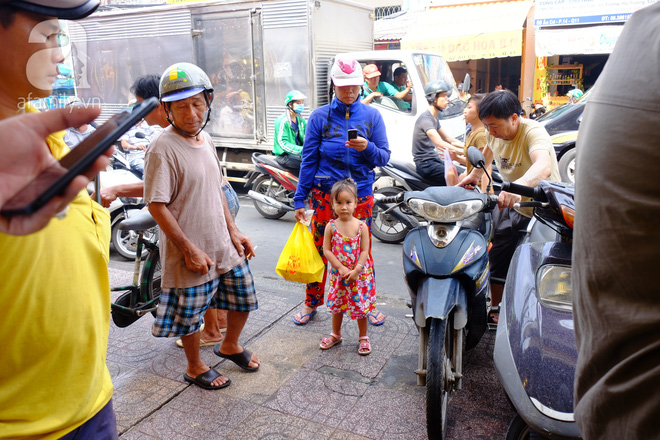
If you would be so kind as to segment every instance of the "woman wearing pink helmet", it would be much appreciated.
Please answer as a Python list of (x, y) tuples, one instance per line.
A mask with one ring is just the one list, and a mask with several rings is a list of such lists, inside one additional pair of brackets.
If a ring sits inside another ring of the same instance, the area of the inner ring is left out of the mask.
[[(360, 102), (360, 89), (364, 80), (360, 64), (354, 59), (337, 59), (333, 66), (331, 72), (335, 95), (331, 103), (317, 109), (310, 115), (307, 125), (298, 187), (294, 197), (295, 215), (298, 222), (305, 218), (304, 202), (311, 190), (311, 204), (314, 211), (311, 225), (317, 248), (323, 259), (323, 239), (326, 225), (333, 217), (330, 193), (334, 182), (350, 177), (356, 182), (358, 190), (358, 204), (354, 215), (371, 227), (373, 199), (374, 168), (388, 164), (390, 153), (385, 126), (379, 111)], [(323, 282), (307, 284), (305, 304), (302, 311), (294, 316), (294, 322), (299, 325), (307, 324), (316, 313), (316, 308), (323, 304), (326, 276), (325, 272)], [(386, 317), (372, 306), (367, 316), (371, 325), (381, 325)], [(357, 130), (357, 137), (349, 139), (349, 131)]]

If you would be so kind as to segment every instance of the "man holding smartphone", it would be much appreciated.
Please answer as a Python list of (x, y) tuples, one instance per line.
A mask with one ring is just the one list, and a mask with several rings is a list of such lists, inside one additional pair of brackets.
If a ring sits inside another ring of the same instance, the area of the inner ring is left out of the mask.
[(220, 163), (211, 137), (203, 131), (209, 119), (213, 90), (208, 76), (198, 67), (189, 63), (177, 63), (166, 70), (160, 79), (160, 94), (170, 126), (153, 139), (145, 158), (145, 200), (149, 205), (149, 209), (164, 235), (160, 242), (163, 267), (161, 285), (162, 291), (152, 332), (156, 337), (180, 337), (188, 363), (183, 379), (206, 390), (219, 390), (229, 385), (230, 381), (201, 360), (199, 352), (201, 319), (208, 308), (228, 310), (226, 336), (213, 348), (216, 355), (230, 360), (245, 370), (255, 372), (259, 367), (259, 358), (238, 344), (238, 339), (250, 313), (258, 307), (252, 275), (247, 260), (255, 253), (249, 238), (240, 232), (233, 221), (221, 186), (222, 174)]
[[(64, 218), (52, 220), (40, 231), (24, 236), (0, 235), (0, 275), (0, 337), (3, 342), (0, 356), (0, 431), (3, 437), (117, 439), (116, 421), (112, 405), (112, 383), (105, 363), (110, 319), (110, 288), (107, 268), (110, 232), (109, 214), (82, 190), (69, 204)], [(46, 2), (26, 0), (0, 4), (0, 71), (4, 72), (0, 86), (0, 120), (37, 111), (25, 103), (31, 99), (49, 96), (58, 72), (58, 64), (64, 57), (59, 45), (60, 29), (58, 19), (79, 19), (91, 14), (99, 5), (98, 0), (69, 0), (64, 6), (44, 6)], [(46, 139), (51, 154), (58, 160), (69, 151), (62, 138), (64, 132), (55, 132)], [(64, 257), (67, 261), (66, 268), (60, 264)]]

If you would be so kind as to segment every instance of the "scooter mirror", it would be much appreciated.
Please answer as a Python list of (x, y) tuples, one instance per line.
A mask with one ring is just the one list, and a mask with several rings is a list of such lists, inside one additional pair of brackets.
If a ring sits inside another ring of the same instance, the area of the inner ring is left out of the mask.
[(485, 168), (485, 158), (482, 152), (478, 148), (474, 146), (469, 146), (467, 153), (468, 159), (472, 165), (476, 168)]
[(466, 93), (469, 91), (471, 85), (470, 83), (471, 79), (469, 73), (466, 73), (465, 78), (464, 76), (463, 87), (463, 92)]

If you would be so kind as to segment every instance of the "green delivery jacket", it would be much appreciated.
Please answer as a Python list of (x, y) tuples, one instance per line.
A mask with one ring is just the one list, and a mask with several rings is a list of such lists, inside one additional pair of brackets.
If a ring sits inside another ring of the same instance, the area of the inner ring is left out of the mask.
[(297, 138), (286, 115), (286, 112), (276, 119), (274, 125), (274, 141), (273, 154), (279, 156), (285, 153), (301, 157), (303, 145), (305, 135), (306, 123), (305, 119), (298, 115), (297, 114), (298, 132)]

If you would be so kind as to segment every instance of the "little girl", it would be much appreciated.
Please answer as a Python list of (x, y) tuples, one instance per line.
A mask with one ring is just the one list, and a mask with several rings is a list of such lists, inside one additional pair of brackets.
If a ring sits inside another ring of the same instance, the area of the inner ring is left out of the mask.
[(367, 331), (367, 314), (374, 309), (375, 287), (373, 269), (373, 262), (369, 254), (369, 232), (366, 224), (353, 216), (357, 203), (357, 187), (354, 181), (349, 178), (338, 181), (334, 184), (331, 191), (332, 207), (338, 218), (330, 221), (325, 229), (323, 249), (324, 255), (331, 264), (330, 283), (327, 306), (332, 314), (332, 332), (328, 338), (324, 338), (319, 345), (321, 349), (329, 349), (342, 342), (341, 327), (344, 313), (350, 314), (351, 318), (357, 320), (359, 332), (359, 345), (358, 354), (367, 355), (371, 353), (371, 347)]

